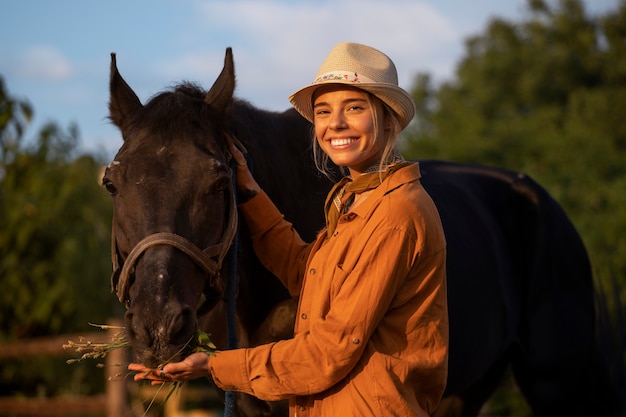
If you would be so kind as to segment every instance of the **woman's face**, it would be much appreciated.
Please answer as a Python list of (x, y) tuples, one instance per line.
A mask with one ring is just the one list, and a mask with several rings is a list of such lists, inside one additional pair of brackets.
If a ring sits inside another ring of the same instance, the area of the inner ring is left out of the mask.
[(313, 104), (315, 133), (320, 146), (336, 165), (348, 167), (353, 177), (358, 176), (368, 168), (378, 163), (385, 147), (383, 112), (382, 104), (378, 100), (370, 99), (367, 93), (360, 89), (341, 85), (330, 85), (321, 87), (316, 91)]

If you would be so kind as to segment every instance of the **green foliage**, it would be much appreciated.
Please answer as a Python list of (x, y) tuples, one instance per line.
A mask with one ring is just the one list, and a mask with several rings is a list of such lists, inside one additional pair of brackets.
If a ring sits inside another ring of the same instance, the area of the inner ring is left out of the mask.
[[(467, 40), (465, 54), (457, 69), (455, 78), (438, 86), (434, 86), (428, 74), (419, 74), (411, 91), (417, 106), (417, 117), (405, 135), (407, 157), (418, 159), (443, 159), (499, 166), (524, 172), (535, 178), (561, 203), (582, 236), (590, 255), (598, 287), (622, 292), (615, 299), (626, 299), (626, 133), (626, 2), (622, 1), (615, 11), (604, 16), (588, 17), (580, 0), (562, 0), (552, 9), (545, 0), (529, 0), (525, 21), (519, 23), (498, 19), (490, 21), (484, 32)], [(615, 317), (623, 307), (616, 304), (610, 306)], [(514, 415), (523, 416), (525, 412), (520, 411)]]
[[(32, 115), (31, 106), (10, 97), (0, 78), (0, 276), (2, 287), (0, 294), (0, 342), (18, 340), (22, 338), (86, 331), (90, 321), (101, 322), (120, 315), (119, 303), (110, 293), (108, 278), (111, 272), (110, 249), (110, 230), (112, 206), (108, 195), (99, 184), (102, 162), (92, 155), (75, 155), (79, 136), (77, 127), (72, 126), (66, 131), (51, 123), (44, 127), (33, 141), (25, 141), (23, 134)], [(71, 369), (61, 360), (31, 359), (1, 363), (0, 384), (4, 392), (31, 391), (37, 387), (46, 387), (44, 391), (61, 391), (80, 386), (82, 390), (89, 389), (93, 381), (104, 381), (101, 369), (87, 381), (88, 372), (82, 366)]]
[[(49, 136), (33, 149), (15, 153), (10, 164), (5, 165), (1, 186), (0, 273), (2, 277), (3, 290), (0, 294), (0, 321), (6, 339), (71, 331), (83, 328), (88, 321), (102, 321), (103, 317), (92, 309), (103, 302), (102, 287), (109, 299), (106, 277), (111, 268), (107, 253), (110, 247), (110, 227), (107, 223), (111, 215), (111, 205), (107, 195), (98, 185), (98, 176), (101, 165), (90, 156), (83, 156), (70, 162), (62, 160), (75, 136), (66, 137), (56, 128), (48, 127), (45, 132)], [(82, 324), (70, 319), (78, 314), (91, 313), (82, 317)]]
[(30, 104), (25, 101), (19, 101), (14, 99), (9, 96), (5, 87), (3, 78), (0, 77), (0, 161), (4, 165), (8, 160), (20, 147), (24, 130), (32, 118), (33, 112)]
[(456, 78), (435, 88), (428, 75), (421, 74), (416, 78), (412, 93), (417, 105), (417, 118), (407, 134), (406, 154), (413, 158), (436, 158), (493, 165), (526, 172), (542, 183), (564, 207), (583, 236), (592, 258), (598, 277), (605, 279), (617, 277), (622, 287), (626, 287), (626, 244), (622, 237), (626, 232), (626, 199), (623, 192), (626, 181), (626, 125), (623, 121), (626, 101), (626, 3), (622, 3), (617, 11), (602, 17), (587, 17), (580, 0), (562, 0), (554, 11), (543, 0), (529, 0), (528, 20), (517, 24), (496, 18), (488, 24), (486, 31), (467, 40), (465, 56), (457, 68)]

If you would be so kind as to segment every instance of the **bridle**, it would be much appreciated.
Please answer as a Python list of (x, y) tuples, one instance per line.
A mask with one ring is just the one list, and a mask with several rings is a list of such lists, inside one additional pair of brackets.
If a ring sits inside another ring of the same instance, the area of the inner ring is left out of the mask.
[[(228, 224), (219, 242), (202, 250), (196, 245), (187, 239), (177, 234), (166, 232), (159, 232), (149, 235), (136, 244), (126, 258), (120, 263), (119, 258), (121, 258), (117, 245), (114, 224), (112, 228), (112, 243), (111, 254), (114, 271), (111, 278), (112, 289), (127, 309), (130, 305), (130, 288), (135, 267), (138, 260), (148, 248), (160, 245), (172, 246), (186, 254), (199, 266), (204, 270), (209, 279), (208, 288), (212, 289), (220, 276), (224, 260), (230, 252), (230, 271), (225, 291), (227, 295), (227, 335), (228, 339), (227, 348), (232, 349), (237, 347), (237, 340), (235, 310), (236, 286), (237, 288), (236, 272), (238, 245), (237, 233), (238, 223), (238, 215), (236, 197), (236, 185), (235, 162), (231, 155), (231, 181), (228, 191), (230, 203)], [(235, 396), (233, 391), (225, 391), (224, 416), (231, 417), (235, 416)], [(247, 153), (242, 143), (235, 137), (227, 134), (227, 138), (235, 143), (238, 148)], [(197, 311), (201, 311), (206, 308), (201, 305)], [(204, 304), (210, 304), (209, 296)], [(208, 287), (205, 283), (205, 296)]]
[(111, 250), (112, 262), (114, 271), (111, 278), (112, 286), (112, 291), (116, 292), (119, 300), (128, 308), (130, 301), (130, 288), (135, 267), (139, 259), (147, 249), (155, 246), (164, 245), (172, 246), (189, 256), (207, 275), (211, 287), (217, 282), (225, 259), (229, 249), (233, 242), (237, 231), (238, 219), (234, 185), (230, 185), (228, 191), (230, 203), (228, 224), (219, 242), (202, 250), (196, 245), (184, 237), (177, 234), (166, 232), (159, 232), (149, 235), (137, 243), (125, 259), (120, 262), (115, 233), (115, 225), (112, 229), (112, 246)]
[[(231, 180), (228, 192), (230, 202), (229, 207), (228, 224), (218, 244), (207, 247), (203, 250), (187, 239), (174, 233), (160, 232), (149, 235), (139, 241), (124, 260), (120, 263), (119, 258), (121, 258), (117, 245), (114, 222), (111, 231), (111, 260), (113, 264), (113, 273), (111, 277), (111, 287), (121, 302), (126, 308), (130, 308), (130, 288), (136, 264), (139, 259), (147, 249), (154, 246), (165, 245), (174, 247), (187, 255), (206, 273), (210, 281), (205, 287), (205, 291), (213, 287), (220, 277), (224, 260), (230, 251), (230, 269), (227, 284), (225, 290), (227, 307), (227, 323), (228, 349), (233, 349), (237, 347), (237, 335), (235, 314), (236, 273), (237, 257), (237, 233), (238, 219), (236, 195), (235, 190), (237, 189), (234, 160), (231, 155)], [(226, 391), (224, 401), (224, 416), (231, 417), (235, 416), (235, 395), (233, 391)], [(236, 137), (227, 135), (228, 139), (232, 141), (241, 149), (246, 152), (245, 148)], [(207, 299), (204, 304), (210, 304), (209, 298), (205, 292)], [(197, 311), (204, 311), (202, 304)]]

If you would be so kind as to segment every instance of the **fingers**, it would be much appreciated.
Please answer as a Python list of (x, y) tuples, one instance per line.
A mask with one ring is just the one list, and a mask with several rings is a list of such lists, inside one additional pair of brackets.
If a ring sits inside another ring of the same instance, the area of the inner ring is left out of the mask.
[(141, 372), (151, 371), (151, 368), (147, 368), (143, 365), (141, 364), (131, 363), (128, 365), (128, 369), (132, 371)]
[(246, 159), (244, 155), (241, 151), (235, 144), (233, 141), (229, 141), (228, 146), (229, 146), (229, 150), (234, 159), (235, 163), (239, 166), (242, 167), (247, 165), (247, 163)]
[(210, 355), (202, 352), (196, 352), (186, 357), (183, 361), (164, 364), (154, 368), (148, 368), (142, 364), (132, 363), (128, 364), (128, 370), (136, 373), (133, 378), (135, 381), (148, 380), (154, 385), (161, 384), (165, 382), (184, 381), (197, 378), (210, 376), (209, 365)]
[(128, 365), (128, 370), (135, 372), (135, 374), (133, 377), (134, 381), (149, 380), (153, 384), (160, 384), (164, 382), (170, 382), (174, 380), (164, 369), (160, 367), (155, 369), (153, 368), (148, 368), (141, 364), (134, 364), (132, 363)]
[(159, 383), (170, 382), (173, 380), (165, 376), (160, 376), (154, 372), (155, 370), (153, 371), (136, 373), (133, 377), (133, 380), (137, 382), (145, 380), (149, 381), (154, 384), (155, 383)]
[(229, 150), (234, 160), (237, 165), (236, 174), (237, 189), (240, 195), (238, 196), (240, 203), (249, 200), (253, 196), (260, 192), (260, 187), (254, 178), (251, 172), (248, 168), (246, 159), (240, 148), (231, 140), (227, 142)]
[(247, 161), (243, 152), (247, 152), (245, 148), (241, 142), (235, 137), (228, 134), (226, 136), (226, 140), (228, 148), (235, 162), (239, 167), (243, 167), (247, 165)]

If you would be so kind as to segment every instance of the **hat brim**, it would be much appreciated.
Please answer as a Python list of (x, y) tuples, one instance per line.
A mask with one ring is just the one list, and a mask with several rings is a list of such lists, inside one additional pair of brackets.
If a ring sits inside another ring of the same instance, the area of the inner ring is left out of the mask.
[(340, 80), (333, 80), (333, 81), (311, 84), (300, 89), (290, 96), (289, 100), (296, 110), (304, 117), (312, 123), (314, 122), (313, 101), (313, 96), (315, 91), (322, 86), (332, 84), (348, 85), (363, 90), (372, 94), (381, 100), (395, 112), (397, 116), (402, 129), (409, 125), (415, 114), (415, 105), (410, 95), (403, 89), (393, 84), (375, 83), (356, 83), (348, 81), (344, 82)]

